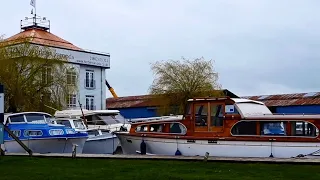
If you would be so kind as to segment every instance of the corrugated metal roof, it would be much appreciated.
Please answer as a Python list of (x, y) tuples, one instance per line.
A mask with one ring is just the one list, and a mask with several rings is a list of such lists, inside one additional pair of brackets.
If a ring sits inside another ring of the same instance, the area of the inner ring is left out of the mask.
[(154, 104), (154, 101), (152, 101), (152, 96), (150, 95), (141, 95), (137, 96), (132, 96), (113, 98), (107, 98), (106, 101), (107, 108), (121, 108), (138, 107), (146, 107), (157, 106), (157, 104)]
[[(245, 96), (240, 98), (243, 98), (260, 101), (265, 103), (268, 106), (282, 106), (305, 105), (320, 105), (320, 92), (315, 92), (311, 93), (306, 93), (284, 94), (267, 95), (251, 96)], [(131, 96), (115, 98), (109, 98), (105, 101), (107, 101), (107, 108), (124, 108), (141, 107), (145, 107), (158, 106), (155, 102), (151, 100), (152, 96), (150, 95), (141, 95), (139, 96)]]
[(31, 29), (28, 29), (17, 34), (6, 39), (6, 41), (11, 41), (28, 39), (30, 43), (34, 43), (36, 44), (50, 46), (64, 48), (74, 50), (82, 50), (82, 49), (63, 39), (47, 31), (40, 29), (35, 28)]
[[(106, 100), (106, 104), (107, 108), (115, 108), (113, 109), (120, 108), (124, 108), (143, 107), (150, 107), (159, 106), (159, 104), (151, 98), (154, 96), (150, 95), (140, 95), (138, 96), (132, 96), (113, 98), (107, 98)], [(239, 97), (226, 89), (224, 89), (220, 91), (230, 97)]]
[(261, 101), (265, 103), (268, 106), (284, 106), (303, 105), (320, 105), (320, 92), (314, 92), (310, 93), (303, 93), (287, 94), (283, 94), (269, 95), (263, 99), (259, 98), (266, 95), (256, 96), (246, 96), (241, 98), (244, 98)]

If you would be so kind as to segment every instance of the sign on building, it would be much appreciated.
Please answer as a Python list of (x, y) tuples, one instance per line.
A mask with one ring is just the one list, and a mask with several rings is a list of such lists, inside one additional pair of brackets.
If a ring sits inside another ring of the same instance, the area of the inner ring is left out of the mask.
[[(77, 50), (73, 50), (54, 47), (50, 47), (46, 50), (50, 50), (54, 52), (57, 56), (67, 60), (67, 62), (71, 63), (87, 65), (91, 66), (95, 66), (105, 68), (107, 69), (110, 68), (110, 55), (106, 53), (97, 53), (89, 51), (81, 50), (83, 51)], [(7, 47), (7, 51), (8, 51), (14, 55), (11, 55), (12, 59), (13, 58), (21, 56), (21, 54), (14, 52), (18, 51), (16, 47), (23, 46), (22, 44), (17, 44), (19, 45), (15, 45)], [(41, 48), (44, 48), (44, 46), (36, 44), (30, 44), (39, 50), (39, 55), (41, 58)], [(42, 55), (46, 58), (48, 58), (46, 52)]]

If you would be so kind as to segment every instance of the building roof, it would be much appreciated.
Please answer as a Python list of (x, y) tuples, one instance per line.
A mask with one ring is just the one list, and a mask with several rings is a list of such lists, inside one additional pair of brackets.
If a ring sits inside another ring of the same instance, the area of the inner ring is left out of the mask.
[[(242, 98), (254, 100), (263, 102), (264, 103), (268, 106), (270, 107), (275, 106), (282, 106), (305, 105), (320, 105), (320, 92), (311, 92), (307, 93), (284, 94), (269, 95), (247, 96), (240, 97)], [(131, 96), (115, 98), (108, 98), (106, 101), (107, 108), (112, 108), (114, 109), (119, 108), (123, 108), (146, 107), (153, 107), (158, 105), (155, 102), (151, 100), (152, 96), (150, 95), (141, 95), (139, 96)], [(229, 90), (226, 94), (226, 91), (225, 94), (230, 95), (231, 93)], [(232, 93), (233, 97), (237, 96)]]
[(45, 30), (37, 28), (33, 28), (29, 29), (25, 29), (27, 30), (21, 32), (6, 39), (7, 42), (19, 40), (27, 40), (31, 43), (42, 45), (55, 47), (64, 48), (72, 50), (82, 50), (82, 49), (63, 39)]
[[(140, 95), (138, 96), (130, 96), (114, 98), (107, 98), (106, 100), (106, 104), (107, 108), (115, 108), (113, 109), (120, 108), (125, 108), (144, 107), (152, 107), (160, 105), (158, 104), (152, 100), (153, 95)], [(227, 96), (234, 98), (238, 98), (239, 97), (226, 89), (222, 90), (222, 92)]]
[(285, 94), (268, 95), (250, 96), (241, 97), (244, 98), (260, 101), (264, 102), (267, 106), (285, 106), (304, 105), (320, 105), (320, 92), (310, 92), (309, 93), (305, 93)]
[(148, 107), (157, 106), (152, 99), (152, 95), (140, 95), (136, 96), (130, 96), (114, 98), (107, 98), (106, 102), (107, 108), (123, 108), (142, 107)]

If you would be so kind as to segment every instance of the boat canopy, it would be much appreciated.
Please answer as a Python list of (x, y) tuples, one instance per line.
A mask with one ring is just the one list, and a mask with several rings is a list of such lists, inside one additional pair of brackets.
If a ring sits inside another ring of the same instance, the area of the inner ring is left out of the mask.
[[(56, 111), (54, 116), (56, 117), (63, 118), (79, 118), (83, 116), (82, 113), (82, 111), (79, 109), (75, 109), (77, 110), (68, 110)], [(120, 113), (119, 110), (88, 110), (84, 109), (83, 111), (84, 116), (88, 116), (100, 114), (104, 114), (115, 115)]]
[[(272, 115), (272, 113), (270, 110), (264, 103), (257, 101), (247, 99), (233, 98), (232, 99), (235, 103), (234, 105), (237, 109), (240, 114), (243, 118), (250, 116), (265, 115)], [(228, 107), (230, 107), (229, 105)]]
[(20, 113), (5, 114), (4, 117), (4, 124), (9, 123), (39, 123), (43, 124), (44, 123), (48, 123), (50, 118), (52, 117), (50, 114), (42, 112), (22, 112)]

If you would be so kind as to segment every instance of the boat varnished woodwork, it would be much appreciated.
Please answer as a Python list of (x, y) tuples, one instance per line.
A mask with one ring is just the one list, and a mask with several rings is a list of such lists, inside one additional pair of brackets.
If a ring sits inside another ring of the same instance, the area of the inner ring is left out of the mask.
[[(236, 141), (269, 141), (294, 142), (320, 142), (319, 134), (315, 137), (305, 136), (292, 136), (291, 131), (291, 122), (299, 120), (307, 122), (312, 124), (318, 129), (320, 129), (320, 116), (316, 118), (312, 116), (293, 116), (289, 117), (285, 116), (276, 116), (279, 117), (275, 119), (273, 115), (259, 116), (252, 116), (243, 118), (240, 114), (225, 114), (225, 107), (223, 110), (223, 126), (219, 127), (211, 126), (195, 127), (195, 106), (198, 105), (205, 104), (222, 105), (222, 108), (226, 105), (231, 105), (235, 104), (229, 97), (215, 100), (201, 100), (197, 101), (197, 97), (193, 99), (195, 100), (191, 102), (191, 109), (189, 114), (185, 114), (182, 120), (168, 121), (154, 121), (133, 123), (130, 130), (128, 135), (131, 136), (142, 137), (140, 136), (149, 137), (160, 138), (177, 139), (175, 138), (190, 140), (215, 140)], [(286, 136), (276, 135), (260, 135), (261, 130), (260, 123), (265, 121), (272, 122), (280, 122), (278, 121), (289, 122), (285, 124), (286, 130)], [(234, 125), (240, 121), (256, 121), (256, 135), (232, 135), (231, 130)], [(143, 125), (147, 125), (149, 131), (152, 124), (168, 124), (167, 126), (165, 126), (161, 133), (155, 132), (140, 132), (136, 132), (136, 127)], [(177, 122), (182, 124), (186, 127), (187, 131), (185, 135), (175, 134), (169, 133), (169, 124), (175, 122)], [(207, 117), (211, 117), (211, 111), (208, 110)], [(209, 118), (207, 118), (207, 123), (209, 123)]]

